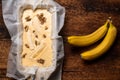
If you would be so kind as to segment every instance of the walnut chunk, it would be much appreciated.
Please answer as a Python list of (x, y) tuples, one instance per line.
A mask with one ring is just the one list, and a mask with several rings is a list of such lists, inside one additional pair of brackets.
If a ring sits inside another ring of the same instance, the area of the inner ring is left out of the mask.
[(22, 58), (25, 58), (27, 54), (28, 53), (26, 53), (22, 55)]
[(41, 42), (39, 42), (35, 40), (35, 44), (36, 46), (41, 44), (39, 43)]
[(25, 44), (26, 48), (29, 48), (29, 45), (27, 44)]
[(45, 26), (45, 30), (48, 30), (48, 28), (49, 27)]
[(38, 13), (37, 16), (39, 18), (41, 18), (45, 15), (42, 13), (39, 15)]
[(33, 33), (35, 33), (35, 30), (33, 30)]
[(38, 38), (38, 35), (35, 35), (36, 38)]
[(31, 20), (30, 16), (28, 16), (24, 19), (26, 19), (26, 21), (31, 21)]
[(46, 36), (47, 35), (43, 34), (43, 38), (46, 38)]
[(45, 62), (45, 60), (44, 59), (40, 59), (36, 61), (39, 63), (44, 64)]
[(37, 41), (35, 39), (35, 44), (37, 47)]
[(43, 17), (44, 15), (45, 14), (41, 13), (40, 16)]
[(38, 13), (37, 16), (39, 20), (42, 25), (46, 22), (46, 18), (44, 16), (42, 12), (40, 15)]
[(28, 26), (24, 26), (26, 27), (24, 28), (26, 32), (28, 31), (29, 27)]
[(46, 18), (44, 16), (41, 20), (41, 24), (44, 24), (46, 22)]

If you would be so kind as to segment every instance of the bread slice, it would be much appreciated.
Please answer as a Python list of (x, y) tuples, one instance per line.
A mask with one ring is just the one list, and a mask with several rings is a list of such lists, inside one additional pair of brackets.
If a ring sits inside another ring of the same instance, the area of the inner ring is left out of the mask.
[(22, 19), (23, 29), (23, 38), (22, 36), (23, 43), (21, 56), (22, 58), (22, 65), (26, 67), (36, 66), (43, 67), (48, 67), (52, 65), (53, 55), (52, 41), (51, 37), (52, 29), (52, 14), (45, 9), (37, 9), (34, 11), (31, 9), (27, 9), (23, 11)]

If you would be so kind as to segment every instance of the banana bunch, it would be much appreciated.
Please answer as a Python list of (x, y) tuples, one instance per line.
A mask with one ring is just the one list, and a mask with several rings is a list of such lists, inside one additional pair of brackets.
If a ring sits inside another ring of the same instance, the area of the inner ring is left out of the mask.
[(113, 25), (111, 20), (107, 20), (106, 23), (94, 32), (88, 35), (82, 36), (69, 36), (68, 39), (68, 43), (73, 45), (82, 47), (83, 46), (88, 46), (95, 43), (96, 42), (104, 37), (103, 41), (98, 45), (96, 47), (84, 52), (80, 54), (81, 58), (85, 60), (91, 60), (95, 59), (103, 54), (110, 48), (113, 43), (115, 39), (117, 34), (117, 30), (115, 26)]
[(79, 47), (88, 46), (96, 42), (105, 36), (106, 33), (108, 28), (107, 27), (109, 21), (107, 20), (105, 24), (99, 28), (94, 32), (90, 34), (82, 36), (69, 36), (68, 39), (69, 44), (76, 46), (81, 46)]

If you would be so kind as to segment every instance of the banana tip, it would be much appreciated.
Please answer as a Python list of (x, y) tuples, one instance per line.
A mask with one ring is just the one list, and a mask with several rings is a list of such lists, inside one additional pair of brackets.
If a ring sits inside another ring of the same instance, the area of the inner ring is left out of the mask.
[(108, 17), (108, 22), (112, 22), (112, 17)]

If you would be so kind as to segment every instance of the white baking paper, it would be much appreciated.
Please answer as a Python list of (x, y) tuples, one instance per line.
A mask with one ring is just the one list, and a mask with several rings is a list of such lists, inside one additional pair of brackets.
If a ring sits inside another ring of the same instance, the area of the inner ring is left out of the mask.
[[(28, 78), (32, 80), (61, 80), (62, 66), (64, 54), (63, 41), (62, 37), (57, 34), (60, 32), (60, 31), (64, 24), (65, 11), (64, 7), (60, 6), (59, 4), (52, 0), (2, 0), (2, 8), (4, 21), (7, 28), (11, 37), (12, 44), (11, 47), (9, 54), (8, 61), (7, 72), (7, 76), (10, 77), (11, 77), (17, 80), (24, 80)], [(52, 66), (48, 68), (30, 67), (23, 67), (21, 64), (21, 59), (20, 55), (22, 46), (22, 33), (23, 33), (21, 21), (21, 14), (24, 8), (30, 8), (34, 10), (37, 8), (47, 8), (52, 14), (53, 12), (53, 20), (52, 22), (54, 23), (52, 33), (53, 44), (54, 62)]]

